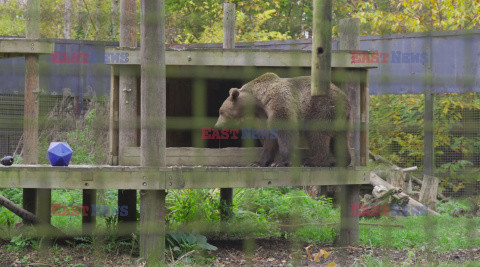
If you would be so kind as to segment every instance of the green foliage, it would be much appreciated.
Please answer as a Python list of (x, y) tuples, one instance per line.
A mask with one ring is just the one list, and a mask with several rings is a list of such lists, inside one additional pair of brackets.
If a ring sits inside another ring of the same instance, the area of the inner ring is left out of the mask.
[[(21, 221), (19, 217), (18, 217), (12, 212), (5, 208), (6, 207), (1, 206), (0, 209), (0, 225), (3, 225), (12, 226), (16, 223)], [(8, 188), (4, 189), (0, 189), (0, 194), (15, 203), (20, 204), (22, 203), (22, 189), (18, 188)]]
[(166, 236), (166, 240), (168, 247), (164, 249), (167, 253), (171, 248), (172, 251), (182, 253), (178, 255), (175, 255), (178, 256), (192, 250), (207, 250), (214, 251), (218, 248), (208, 243), (206, 237), (197, 233), (168, 233)]
[[(95, 117), (96, 110), (92, 109), (85, 117), (85, 124), (83, 128), (78, 128), (71, 132), (66, 133), (65, 139), (71, 146), (74, 151), (71, 160), (71, 164), (82, 164), (93, 165), (98, 162), (95, 158), (96, 139), (94, 135), (94, 132), (91, 127), (92, 127)], [(101, 154), (96, 157), (104, 158), (105, 157), (103, 153), (99, 152)]]
[[(434, 135), (435, 157), (437, 175), (446, 178), (441, 181), (443, 186), (452, 186), (455, 191), (463, 187), (465, 182), (480, 180), (478, 163), (473, 160), (480, 152), (480, 132), (477, 126), (477, 121), (480, 116), (480, 101), (478, 93), (466, 93), (464, 94), (439, 94), (435, 96), (434, 115)], [(379, 95), (370, 97), (370, 148), (374, 153), (380, 154), (401, 167), (415, 166), (423, 167), (423, 124), (424, 100), (423, 95)]]
[(316, 200), (309, 197), (303, 190), (291, 189), (286, 192), (282, 192), (282, 189), (272, 188), (261, 188), (257, 189), (245, 190), (239, 193), (234, 203), (238, 206), (238, 211), (244, 211), (251, 212), (265, 216), (269, 221), (286, 222), (294, 220), (305, 222), (321, 221), (331, 219), (336, 215), (332, 208), (332, 204), (331, 199), (320, 198)]
[[(338, 36), (338, 24), (341, 18), (360, 18), (362, 33), (368, 35), (414, 32), (422, 32), (430, 30), (453, 30), (478, 28), (480, 17), (480, 5), (479, 1), (455, 0), (442, 1), (432, 0), (421, 2), (413, 0), (375, 0), (359, 1), (339, 0), (333, 2), (332, 31), (334, 36)], [(296, 0), (244, 1), (232, 0), (236, 5), (236, 35), (237, 41), (256, 41), (311, 38), (313, 9), (311, 0)], [(166, 0), (165, 4), (166, 14), (166, 43), (222, 42), (223, 0)], [(71, 31), (71, 39), (117, 41), (119, 34), (118, 23), (120, 10), (114, 10), (111, 1), (72, 0)], [(19, 0), (9, 0), (0, 7), (0, 35), (25, 36), (26, 3)], [(41, 0), (41, 36), (47, 38), (63, 38), (63, 33), (65, 9), (63, 0)], [(137, 1), (137, 25), (140, 20), (140, 1)]]
[(25, 36), (25, 32), (26, 24), (22, 17), (24, 17), (26, 13), (26, 4), (20, 4), (25, 1), (14, 0), (6, 1), (0, 5), (0, 35), (9, 36)]
[(470, 203), (465, 199), (458, 199), (454, 200), (451, 200), (447, 202), (441, 203), (443, 202), (438, 203), (436, 211), (441, 214), (448, 215), (452, 213), (463, 209), (464, 210), (468, 210), (470, 206)]
[[(312, 199), (302, 190), (291, 188), (260, 188), (258, 189), (246, 189), (239, 191), (234, 199), (235, 209), (235, 216), (232, 221), (239, 224), (244, 223), (257, 230), (254, 233), (255, 236), (270, 236), (278, 237), (284, 234), (282, 227), (288, 228), (292, 226), (299, 229), (295, 232), (286, 237), (296, 238), (306, 242), (324, 242), (333, 240), (334, 230), (330, 228), (320, 226), (324, 222), (332, 222), (339, 218), (338, 210), (333, 209), (332, 200), (323, 198)], [(238, 229), (238, 234), (244, 234), (241, 229)], [(319, 227), (311, 227), (315, 225)]]
[(73, 110), (73, 98), (65, 94), (60, 102), (46, 115), (41, 117), (42, 125), (44, 125), (40, 130), (38, 150), (39, 150), (39, 164), (49, 164), (46, 156), (50, 142), (67, 142), (73, 150), (73, 152), (70, 164), (97, 165), (105, 164), (106, 160), (107, 143), (107, 135), (106, 120), (108, 111), (105, 103), (102, 99), (92, 98), (87, 104), (87, 111), (84, 118), (76, 119)]
[(166, 200), (168, 210), (167, 219), (173, 225), (177, 225), (181, 223), (185, 223), (203, 220), (210, 222), (218, 221), (220, 219), (219, 208), (219, 189), (186, 189), (184, 190), (169, 190)]
[(22, 251), (26, 248), (28, 247), (32, 247), (36, 249), (38, 249), (39, 245), (39, 241), (33, 239), (28, 237), (23, 237), (21, 233), (20, 235), (12, 237), (11, 241), (10, 239), (10, 244), (7, 245), (7, 249), (10, 251), (17, 251), (21, 252)]
[(372, 35), (411, 32), (422, 32), (436, 30), (448, 30), (471, 29), (479, 28), (479, 19), (480, 3), (477, 1), (468, 1), (464, 0), (460, 1), (452, 0), (441, 1), (431, 0), (427, 1), (403, 0), (386, 0), (384, 1), (362, 1), (354, 5), (353, 16), (359, 18), (361, 23), (361, 28), (364, 34)]

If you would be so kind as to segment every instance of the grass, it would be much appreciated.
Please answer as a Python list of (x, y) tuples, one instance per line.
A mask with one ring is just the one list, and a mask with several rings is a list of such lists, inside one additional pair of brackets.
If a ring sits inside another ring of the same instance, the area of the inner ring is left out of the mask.
[(448, 215), (435, 216), (437, 217), (429, 216), (407, 217), (393, 218), (386, 217), (378, 219), (365, 219), (361, 221), (389, 224), (400, 224), (404, 228), (388, 227), (382, 227), (360, 226), (360, 242), (365, 245), (370, 244), (387, 248), (397, 249), (416, 248), (427, 248), (431, 250), (443, 251), (448, 252), (456, 249), (469, 248), (476, 246), (480, 246), (480, 241), (478, 229), (480, 229), (480, 218), (466, 218), (462, 217), (458, 218), (452, 217)]

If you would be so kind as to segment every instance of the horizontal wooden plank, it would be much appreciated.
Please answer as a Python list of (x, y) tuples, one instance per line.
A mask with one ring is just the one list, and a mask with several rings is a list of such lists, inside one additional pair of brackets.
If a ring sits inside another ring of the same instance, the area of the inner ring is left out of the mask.
[(239, 167), (173, 167), (159, 168), (137, 167), (105, 166), (81, 166), (55, 167), (43, 165), (16, 165), (7, 167), (0, 167), (0, 188), (39, 188), (92, 189), (135, 189), (154, 190), (165, 189), (236, 187), (262, 187), (285, 186), (318, 185), (363, 184), (369, 182), (369, 173), (366, 169), (338, 168), (261, 168)]
[[(166, 151), (167, 156), (166, 161), (167, 166), (217, 166), (244, 167), (248, 166), (253, 162), (260, 159), (262, 152), (262, 148), (242, 148), (234, 147), (214, 149), (206, 148), (178, 147), (169, 147)], [(140, 166), (140, 147), (128, 147), (123, 150), (124, 157), (127, 161), (126, 164), (133, 166)]]
[(34, 39), (12, 38), (0, 38), (0, 56), (8, 57), (10, 53), (11, 54), (19, 55), (28, 54), (50, 54), (54, 49), (55, 44), (53, 40), (43, 39)]
[(165, 172), (160, 172), (156, 169), (136, 167), (110, 166), (91, 166), (73, 165), (66, 167), (55, 167), (44, 165), (16, 165), (7, 167), (0, 167), (0, 188), (56, 188), (79, 189), (165, 189)]
[(333, 185), (364, 184), (369, 182), (369, 172), (365, 170), (360, 170), (341, 168), (268, 168), (217, 167), (211, 167), (195, 168), (179, 168), (180, 172), (175, 172), (167, 175), (166, 189), (199, 188), (217, 188), (270, 187), (293, 186), (318, 185)]
[[(166, 65), (193, 66), (242, 66), (265, 67), (311, 67), (311, 52), (299, 50), (286, 51), (276, 50), (258, 50), (238, 49), (234, 50), (214, 49), (197, 49), (199, 50), (166, 51)], [(140, 49), (112, 47), (105, 47), (105, 60), (106, 64), (115, 65), (140, 65)], [(378, 63), (356, 63), (352, 62), (352, 51), (336, 50), (332, 52), (332, 59), (331, 66), (338, 68), (374, 68), (378, 67)], [(365, 54), (373, 54), (375, 51), (360, 51)]]

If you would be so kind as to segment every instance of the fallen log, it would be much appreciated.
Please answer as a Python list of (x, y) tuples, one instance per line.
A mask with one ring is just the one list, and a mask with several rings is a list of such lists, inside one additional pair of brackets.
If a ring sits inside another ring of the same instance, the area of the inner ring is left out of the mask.
[[(396, 189), (392, 185), (383, 180), (383, 179), (373, 172), (371, 172), (370, 177), (370, 184), (374, 186), (383, 186), (389, 190), (392, 189)], [(398, 193), (398, 196), (402, 198), (406, 196), (409, 199), (408, 204), (410, 206), (417, 207), (421, 208), (426, 206), (415, 200), (406, 194), (402, 192), (403, 193)], [(435, 215), (440, 215), (440, 214), (428, 208), (427, 209), (428, 214)]]
[[(378, 161), (388, 165), (393, 168), (403, 170), (401, 171), (407, 172), (418, 169), (416, 166), (408, 168), (402, 169), (393, 163), (391, 162), (379, 155), (377, 155), (369, 151), (369, 155), (374, 161)], [(422, 181), (411, 174), (407, 173), (409, 174), (406, 174), (410, 179), (418, 185), (422, 186), (423, 182)], [(437, 197), (438, 199), (446, 202), (450, 199), (446, 197), (441, 193), (437, 193)]]
[[(29, 223), (35, 225), (39, 224), (40, 222), (37, 216), (34, 214), (22, 208), (10, 200), (1, 195), (0, 196), (0, 204), (24, 220), (24, 221)], [(61, 230), (51, 225), (48, 225), (47, 231), (48, 229), (51, 233), (51, 234), (57, 237), (64, 235), (65, 235)]]
[(0, 204), (21, 218), (25, 221), (30, 223), (33, 224), (37, 224), (40, 222), (39, 221), (35, 214), (32, 213), (22, 208), (13, 202), (1, 195), (0, 196)]

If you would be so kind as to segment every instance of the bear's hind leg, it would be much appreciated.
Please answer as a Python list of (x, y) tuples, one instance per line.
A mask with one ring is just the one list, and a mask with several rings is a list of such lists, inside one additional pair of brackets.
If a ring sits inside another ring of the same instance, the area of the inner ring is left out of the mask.
[(332, 137), (328, 134), (323, 132), (315, 131), (307, 132), (306, 131), (305, 136), (309, 149), (308, 154), (309, 156), (305, 159), (304, 164), (305, 166), (318, 167), (330, 167), (336, 164), (335, 158), (333, 156), (330, 152), (330, 144)]

